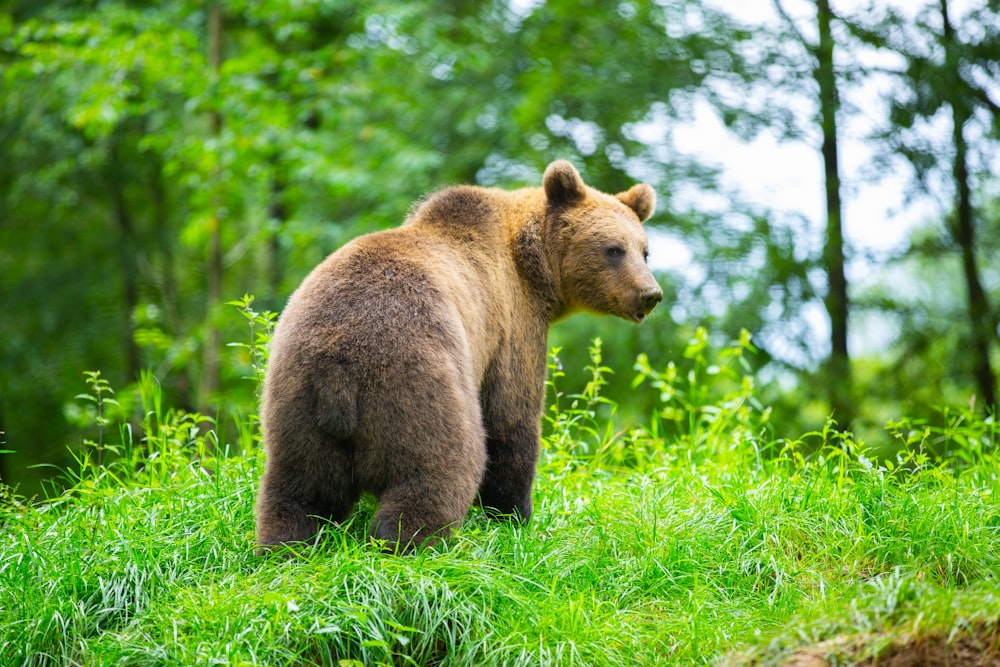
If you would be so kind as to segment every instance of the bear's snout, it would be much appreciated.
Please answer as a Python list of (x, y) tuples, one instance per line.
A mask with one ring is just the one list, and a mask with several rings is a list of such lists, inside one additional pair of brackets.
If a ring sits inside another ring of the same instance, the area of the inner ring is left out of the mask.
[(658, 287), (655, 287), (644, 292), (641, 296), (641, 303), (646, 313), (650, 312), (662, 299), (663, 295), (662, 289)]
[(663, 296), (662, 289), (658, 286), (644, 290), (639, 295), (639, 310), (634, 315), (634, 319), (638, 322), (643, 321), (648, 313), (662, 300)]

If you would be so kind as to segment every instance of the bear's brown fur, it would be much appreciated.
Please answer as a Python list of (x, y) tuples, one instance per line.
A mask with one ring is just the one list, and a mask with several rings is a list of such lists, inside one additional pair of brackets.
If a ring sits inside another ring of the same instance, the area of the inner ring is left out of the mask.
[(531, 490), (538, 453), (546, 371), (547, 331), (551, 322), (581, 309), (641, 321), (663, 296), (645, 261), (647, 243), (642, 224), (654, 211), (655, 191), (643, 183), (613, 197), (586, 186), (571, 163), (557, 160), (544, 171), (543, 187), (508, 191), (467, 186), (448, 188), (425, 199), (401, 227), (356, 238), (322, 262), (292, 295), (276, 326), (265, 384), (262, 415), (267, 458), (256, 507), (258, 544), (263, 548), (314, 537), (318, 518), (344, 521), (362, 492), (375, 493), (380, 503), (372, 528), (373, 536), (403, 548), (440, 536), (461, 522), (476, 497), (489, 514), (528, 520), (532, 511)]

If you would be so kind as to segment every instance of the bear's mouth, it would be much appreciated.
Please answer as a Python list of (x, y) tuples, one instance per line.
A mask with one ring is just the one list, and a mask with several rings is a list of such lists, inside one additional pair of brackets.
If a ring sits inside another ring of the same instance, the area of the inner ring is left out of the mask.
[(637, 323), (643, 322), (646, 316), (646, 313), (640, 311), (632, 314), (631, 318)]

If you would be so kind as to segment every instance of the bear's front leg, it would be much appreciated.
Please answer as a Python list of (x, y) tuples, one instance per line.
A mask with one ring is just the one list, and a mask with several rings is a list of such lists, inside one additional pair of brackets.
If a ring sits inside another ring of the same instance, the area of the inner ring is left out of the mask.
[(484, 479), (479, 490), (479, 503), (490, 516), (496, 518), (510, 518), (524, 522), (530, 519), (532, 512), (532, 488), (539, 449), (540, 428), (536, 421), (523, 423), (507, 431), (503, 437), (487, 436), (488, 463)]
[(487, 462), (485, 475), (479, 489), (479, 503), (490, 517), (511, 518), (527, 523), (532, 514), (532, 488), (540, 446), (540, 426), (547, 365), (545, 342), (546, 323), (529, 319), (521, 322), (522, 329), (511, 333), (510, 344), (500, 350), (483, 379), (480, 394), (486, 436)]

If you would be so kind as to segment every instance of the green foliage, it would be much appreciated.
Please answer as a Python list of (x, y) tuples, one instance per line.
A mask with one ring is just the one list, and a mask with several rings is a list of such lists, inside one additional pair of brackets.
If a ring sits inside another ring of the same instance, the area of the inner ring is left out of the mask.
[(959, 409), (947, 407), (939, 409), (939, 414), (929, 419), (902, 418), (898, 420), (890, 420), (885, 428), (893, 437), (897, 446), (907, 451), (916, 450), (926, 457), (949, 460), (956, 459), (969, 465), (979, 465), (985, 453), (996, 454), (1000, 444), (1000, 429), (997, 424), (996, 416), (982, 418), (972, 406)]
[(742, 330), (738, 342), (720, 350), (710, 347), (707, 329), (699, 327), (684, 351), (686, 373), (670, 361), (662, 373), (652, 368), (646, 355), (640, 353), (635, 366), (638, 374), (632, 384), (633, 390), (648, 380), (653, 388), (659, 392), (660, 409), (653, 417), (661, 436), (676, 441), (680, 448), (689, 452), (700, 452), (707, 447), (723, 447), (722, 451), (705, 452), (717, 457), (732, 449), (732, 443), (748, 442), (768, 436), (770, 409), (761, 405), (754, 395), (754, 380), (745, 354), (756, 352), (747, 330)]
[(238, 308), (240, 313), (245, 317), (249, 326), (249, 343), (229, 343), (230, 347), (237, 348), (246, 352), (253, 375), (246, 378), (254, 381), (258, 389), (258, 397), (263, 386), (265, 372), (269, 357), (269, 344), (277, 318), (277, 314), (270, 311), (254, 311), (252, 307), (255, 297), (246, 293), (242, 299), (228, 302), (226, 304)]
[[(614, 372), (609, 367), (602, 365), (602, 340), (596, 337), (589, 348), (590, 365), (585, 368), (590, 377), (581, 393), (565, 396), (558, 388), (565, 375), (559, 356), (560, 348), (553, 348), (550, 355), (548, 387), (553, 398), (544, 417), (550, 435), (548, 442), (554, 454), (572, 460), (585, 456), (598, 456), (620, 435), (613, 432), (613, 417), (616, 406), (614, 402), (602, 395), (602, 388), (608, 383), (605, 376)], [(608, 409), (604, 415), (598, 413), (601, 407)], [(570, 405), (563, 405), (568, 400)]]
[[(561, 408), (547, 410), (547, 435), (536, 488), (536, 514), (528, 527), (494, 522), (474, 510), (456, 536), (409, 557), (382, 554), (364, 537), (374, 508), (366, 499), (345, 526), (324, 525), (317, 544), (262, 559), (253, 555), (253, 493), (264, 462), (248, 417), (238, 454), (218, 440), (212, 419), (165, 406), (160, 385), (147, 373), (138, 389), (143, 421), (135, 431), (122, 427), (115, 457), (83, 457), (69, 488), (35, 505), (16, 497), (0, 505), (6, 539), (0, 549), (0, 662), (7, 664), (188, 664), (455, 665), (709, 664), (739, 649), (763, 659), (788, 654), (801, 644), (847, 635), (868, 637), (844, 655), (874, 655), (898, 632), (966, 633), (972, 622), (995, 623), (1000, 615), (996, 592), (1000, 555), (993, 537), (998, 526), (996, 454), (982, 439), (996, 436), (995, 426), (970, 412), (944, 430), (918, 434), (919, 421), (899, 422), (890, 433), (907, 439), (906, 448), (889, 462), (834, 428), (774, 441), (739, 359), (752, 348), (747, 336), (720, 350), (699, 333), (675, 370), (655, 371), (639, 359), (636, 393), (652, 392), (658, 409), (648, 425), (620, 432), (610, 424), (617, 407), (601, 393), (612, 370), (603, 363), (601, 342), (592, 343), (585, 391), (564, 396), (557, 389), (571, 372), (552, 357), (551, 397)], [(95, 372), (81, 400), (109, 419), (111, 387)], [(270, 319), (248, 297), (236, 302), (257, 337)], [(946, 458), (932, 458), (925, 445), (931, 441)]]
[(1000, 284), (992, 266), (998, 241), (993, 166), (1000, 137), (996, 102), (983, 87), (984, 76), (996, 70), (1000, 37), (995, 30), (979, 30), (972, 26), (995, 24), (1000, 18), (1000, 8), (994, 3), (976, 3), (964, 8), (942, 1), (918, 6), (915, 21), (886, 6), (847, 24), (852, 33), (881, 51), (899, 58), (901, 63), (887, 82), (888, 118), (872, 133), (888, 150), (883, 150), (876, 169), (910, 168), (920, 188), (950, 202), (944, 218), (917, 230), (905, 251), (885, 271), (901, 278), (909, 289), (890, 289), (882, 283), (862, 295), (866, 307), (890, 311), (900, 332), (885, 362), (884, 375), (896, 376), (905, 402), (941, 403), (941, 390), (957, 396), (956, 404), (964, 404), (971, 394), (988, 411), (996, 412), (996, 349), (998, 320), (994, 306)]
[[(659, 184), (704, 175), (685, 161), (656, 160), (631, 129), (655, 107), (663, 114), (708, 75), (686, 67), (690, 59), (709, 60), (728, 47), (712, 37), (726, 22), (710, 10), (647, 4), (582, 7), (561, 1), (521, 10), (504, 1), (442, 6), (430, 2), (292, 3), (282, 0), (219, 3), (223, 16), (221, 63), (216, 71), (208, 55), (208, 2), (13, 4), (0, 11), (0, 55), (4, 99), (0, 119), (6, 158), (0, 168), (0, 256), (6, 272), (0, 298), (13, 315), (0, 322), (0, 363), (5, 369), (0, 418), (18, 469), (36, 460), (52, 460), (76, 427), (52, 417), (84, 368), (100, 368), (117, 388), (138, 382), (141, 369), (151, 368), (172, 402), (219, 417), (250, 411), (240, 358), (223, 358), (217, 392), (209, 395), (210, 351), (218, 329), (229, 340), (233, 330), (208, 286), (221, 277), (208, 248), (217, 233), (222, 245), (222, 293), (243, 293), (250, 284), (267, 310), (277, 310), (305, 272), (353, 235), (400, 223), (416, 197), (454, 181), (511, 186), (537, 183), (543, 166), (554, 157), (573, 157), (605, 189), (623, 188), (636, 180), (639, 161), (656, 166), (640, 176)], [(662, 27), (697, 20), (702, 26), (664, 38)], [(660, 198), (669, 208), (669, 189)]]
[[(104, 437), (106, 428), (113, 422), (109, 414), (112, 409), (120, 408), (118, 401), (113, 398), (114, 392), (107, 380), (101, 377), (101, 371), (86, 371), (85, 376), (87, 385), (90, 387), (91, 393), (79, 394), (75, 398), (93, 403), (93, 411), (90, 416), (97, 428), (97, 440), (83, 439), (84, 449), (92, 450), (96, 455), (95, 466), (101, 467), (105, 448)], [(89, 457), (90, 451), (81, 456), (85, 460)], [(117, 453), (112, 446), (111, 452)]]
[[(414, 200), (436, 187), (459, 182), (512, 187), (537, 183), (545, 163), (558, 157), (574, 159), (589, 181), (610, 192), (644, 179), (658, 189), (659, 205), (651, 230), (686, 245), (696, 268), (661, 275), (666, 301), (642, 327), (581, 318), (558, 325), (550, 341), (568, 367), (586, 366), (588, 340), (602, 338), (603, 365), (625, 370), (642, 351), (654, 370), (680, 359), (699, 326), (714, 340), (734, 338), (747, 328), (759, 352), (747, 358), (756, 387), (774, 408), (770, 420), (794, 431), (816, 429), (828, 414), (826, 384), (811, 373), (826, 352), (814, 343), (802, 314), (822, 298), (818, 243), (805, 220), (746, 205), (718, 184), (714, 168), (676, 150), (677, 123), (690, 120), (705, 100), (732, 131), (747, 138), (766, 126), (797, 139), (810, 133), (781, 93), (808, 74), (801, 42), (767, 26), (743, 26), (707, 5), (687, 2), (385, 2), (142, 2), (129, 0), (16, 2), (0, 8), (0, 129), (5, 159), (0, 162), (0, 304), (0, 429), (12, 454), (0, 457), (0, 476), (35, 494), (42, 463), (65, 464), (64, 443), (97, 437), (80, 406), (64, 404), (85, 369), (99, 368), (124, 397), (151, 371), (169, 404), (212, 416), (223, 439), (236, 438), (257, 397), (244, 378), (256, 364), (248, 347), (224, 349), (216, 391), (208, 352), (216, 340), (233, 340), (237, 328), (217, 294), (257, 293), (256, 312), (277, 311), (300, 279), (327, 254), (358, 234), (400, 223)], [(971, 392), (965, 328), (953, 327), (963, 295), (951, 258), (927, 252), (915, 275), (930, 276), (935, 298), (907, 298), (892, 273), (874, 297), (851, 286), (858, 307), (889, 314), (899, 331), (889, 353), (851, 367), (865, 379), (858, 392), (865, 436), (904, 413), (926, 413), (934, 403), (965, 405)], [(922, 118), (939, 106), (949, 80), (971, 103), (984, 167), (995, 138), (985, 81), (995, 64), (994, 8), (974, 7), (957, 22), (961, 80), (941, 76), (943, 64), (934, 59), (931, 25), (874, 8), (835, 18), (846, 55), (864, 44), (904, 45), (907, 80), (924, 86), (893, 96), (895, 137), (921, 173), (939, 173), (951, 147), (914, 141), (926, 135)], [(976, 172), (979, 253), (984, 285), (994, 302), (999, 283), (988, 261), (998, 239), (990, 173)], [(621, 374), (600, 389), (618, 406), (611, 435), (645, 423), (658, 406), (653, 394), (638, 395)], [(216, 69), (208, 55), (208, 9), (222, 9), (222, 61)], [(568, 377), (562, 391), (582, 395), (587, 378)], [(208, 248), (216, 233), (222, 243), (221, 276)], [(851, 64), (843, 78), (853, 84), (873, 75)], [(142, 420), (136, 400), (121, 407), (133, 423)], [(682, 425), (662, 417), (657, 427), (671, 433)], [(601, 403), (594, 412), (606, 417), (611, 404)]]

